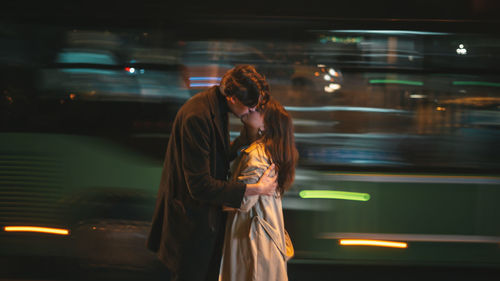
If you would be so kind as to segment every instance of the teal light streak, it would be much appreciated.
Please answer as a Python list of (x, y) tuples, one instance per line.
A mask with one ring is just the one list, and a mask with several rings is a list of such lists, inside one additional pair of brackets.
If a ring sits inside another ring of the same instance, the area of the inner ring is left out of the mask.
[(116, 62), (112, 56), (108, 54), (104, 53), (80, 52), (73, 52), (67, 51), (59, 54), (57, 61), (59, 63), (87, 63), (91, 64), (110, 65), (116, 65)]
[(475, 81), (453, 81), (453, 85), (460, 86), (485, 86), (496, 87), (500, 87), (500, 83), (489, 82)]
[(332, 30), (329, 32), (336, 33), (351, 33), (372, 34), (393, 35), (447, 35), (451, 33), (437, 32), (427, 32), (421, 31), (401, 30)]
[(101, 70), (97, 69), (79, 68), (66, 68), (62, 69), (62, 72), (70, 73), (83, 74), (89, 74), (108, 75), (116, 75), (117, 73), (117, 71), (111, 70)]
[(350, 192), (343, 191), (321, 190), (303, 190), (299, 192), (299, 196), (304, 199), (338, 199), (347, 200), (362, 201), (366, 201), (370, 200), (370, 194), (366, 193)]
[(378, 79), (374, 79), (369, 81), (370, 84), (399, 84), (410, 85), (419, 86), (423, 86), (424, 83), (422, 82), (417, 81), (399, 80), (392, 80)]

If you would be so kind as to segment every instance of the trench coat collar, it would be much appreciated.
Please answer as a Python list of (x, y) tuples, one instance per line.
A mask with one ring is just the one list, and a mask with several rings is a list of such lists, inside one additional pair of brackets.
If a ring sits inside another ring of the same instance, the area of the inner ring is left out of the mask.
[[(214, 123), (215, 128), (223, 142), (226, 149), (226, 151), (229, 146), (229, 135), (228, 131), (229, 129), (228, 118), (229, 108), (226, 100), (220, 91), (218, 86), (215, 86), (211, 89), (213, 94), (209, 95), (208, 98), (210, 104), (211, 116)], [(224, 132), (224, 127), (226, 128), (227, 132)], [(227, 151), (224, 152), (227, 153)]]

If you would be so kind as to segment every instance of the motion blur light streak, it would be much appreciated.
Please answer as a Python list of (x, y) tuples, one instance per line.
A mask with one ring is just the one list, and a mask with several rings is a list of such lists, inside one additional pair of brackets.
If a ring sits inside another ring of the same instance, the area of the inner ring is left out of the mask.
[(366, 201), (370, 200), (370, 194), (366, 193), (349, 192), (343, 191), (321, 190), (303, 190), (299, 192), (299, 196), (304, 199), (338, 199), (347, 200), (362, 201)]
[(63, 235), (69, 235), (69, 230), (65, 229), (51, 228), (42, 227), (26, 226), (5, 226), (3, 231), (10, 232), (35, 232), (52, 234)]
[(309, 107), (289, 106), (285, 106), (286, 111), (308, 112), (327, 111), (353, 111), (366, 112), (389, 113), (407, 113), (407, 111), (403, 110), (394, 109), (378, 108), (362, 107), (340, 106), (327, 106)]
[(210, 87), (218, 85), (218, 83), (193, 83), (189, 85), (192, 87)]
[(321, 239), (344, 239), (381, 240), (399, 240), (415, 242), (437, 242), (441, 243), (445, 242), (454, 243), (486, 243), (495, 244), (500, 243), (500, 237), (496, 236), (467, 235), (447, 234), (405, 234), (383, 233), (362, 233), (340, 232), (333, 232), (331, 233), (323, 233), (318, 236)]
[(396, 182), (419, 183), (437, 183), (460, 184), (491, 184), (495, 185), (500, 183), (500, 177), (478, 176), (463, 176), (441, 175), (426, 175), (382, 174), (367, 174), (345, 173), (326, 173), (327, 175), (332, 176), (337, 180), (342, 181), (351, 181), (374, 182)]
[[(222, 78), (220, 77), (189, 77), (190, 85), (190, 87), (210, 87), (218, 85)], [(190, 83), (193, 81), (202, 81), (199, 83)]]
[(414, 94), (410, 95), (410, 98), (418, 99), (425, 98), (428, 96), (426, 95), (417, 94)]
[(83, 63), (87, 64), (108, 65), (116, 65), (116, 61), (110, 53), (96, 53), (91, 50), (84, 52), (80, 52), (76, 51), (66, 50), (59, 54), (56, 60), (59, 63)]
[(407, 248), (407, 243), (401, 242), (386, 241), (376, 240), (370, 240), (350, 239), (342, 239), (338, 242), (342, 245), (347, 246), (345, 245), (354, 246), (352, 245), (359, 246), (375, 246), (384, 247), (403, 248)]
[[(357, 134), (335, 133), (294, 133), (295, 137), (298, 138), (310, 139), (311, 138), (319, 138), (342, 137), (355, 137), (361, 139), (391, 139), (387, 134), (377, 134), (373, 133)], [(240, 132), (235, 131), (231, 131), (230, 134), (231, 140), (239, 136)], [(309, 122), (315, 122), (314, 120), (312, 121), (307, 120), (303, 121), (299, 119), (298, 125), (303, 125)], [(329, 124), (325, 122), (323, 125), (334, 125), (338, 123), (335, 121)], [(331, 174), (327, 173), (329, 175)]]
[(362, 42), (363, 41), (363, 37), (347, 37), (327, 36), (322, 36), (320, 40), (320, 43), (324, 44), (329, 42), (345, 44), (357, 44)]
[(417, 31), (403, 30), (331, 30), (331, 32), (336, 33), (358, 33), (375, 34), (396, 35), (447, 35), (450, 33), (436, 32)]
[(500, 87), (500, 83), (489, 82), (477, 81), (453, 81), (452, 84), (458, 86), (481, 86), (496, 87)]
[(80, 74), (88, 74), (107, 75), (116, 75), (116, 71), (110, 70), (95, 69), (85, 68), (62, 68), (61, 71), (65, 73)]
[(394, 80), (378, 79), (374, 79), (369, 81), (370, 84), (402, 84), (406, 85), (423, 86), (424, 84), (425, 83), (418, 81), (398, 80)]
[(189, 80), (191, 81), (195, 81), (212, 80), (221, 81), (222, 78), (220, 77), (190, 77)]

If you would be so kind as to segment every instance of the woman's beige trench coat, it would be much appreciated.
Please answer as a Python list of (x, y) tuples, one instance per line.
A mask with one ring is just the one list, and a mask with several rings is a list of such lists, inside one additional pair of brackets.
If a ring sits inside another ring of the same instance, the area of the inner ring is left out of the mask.
[[(281, 198), (277, 192), (274, 196), (245, 196), (240, 209), (229, 211), (226, 228), (222, 263), (221, 268), (221, 281), (269, 281), (288, 280), (287, 273), (285, 235)], [(257, 182), (264, 172), (270, 165), (271, 161), (266, 155), (264, 145), (259, 142), (254, 142), (247, 149), (243, 150), (232, 166), (232, 174), (234, 179), (247, 184)]]

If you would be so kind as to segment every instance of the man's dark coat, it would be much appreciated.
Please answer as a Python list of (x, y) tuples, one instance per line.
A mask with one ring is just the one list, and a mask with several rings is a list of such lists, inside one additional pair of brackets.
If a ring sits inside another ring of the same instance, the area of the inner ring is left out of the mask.
[(166, 153), (151, 230), (147, 243), (148, 248), (155, 251), (168, 268), (185, 280), (205, 280), (208, 270), (219, 270), (214, 268), (213, 259), (220, 259), (221, 253), (216, 244), (224, 234), (221, 224), (225, 224), (221, 205), (237, 208), (240, 206), (245, 190), (245, 184), (234, 182), (227, 182), (230, 161), (228, 125), (228, 111), (227, 103), (217, 87), (213, 87), (208, 90), (195, 95), (180, 108), (173, 125)]

